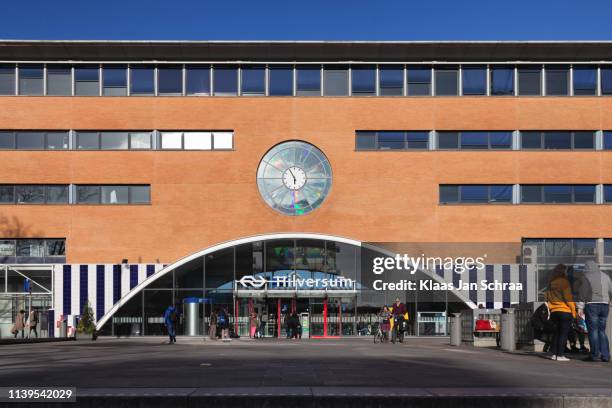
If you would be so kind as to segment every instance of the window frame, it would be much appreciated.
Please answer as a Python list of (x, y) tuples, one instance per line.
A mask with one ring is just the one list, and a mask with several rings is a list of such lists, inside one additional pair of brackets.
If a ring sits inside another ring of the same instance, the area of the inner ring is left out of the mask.
[[(473, 184), (439, 184), (438, 187), (439, 192), (438, 197), (438, 205), (513, 205), (513, 184), (487, 184), (475, 183)], [(481, 187), (486, 189), (486, 201), (464, 201), (463, 196), (463, 187)], [(502, 201), (493, 199), (492, 189), (499, 187), (510, 187), (510, 195), (508, 201)], [(457, 194), (457, 201), (442, 201), (441, 198), (443, 188), (456, 188)]]
[[(519, 187), (520, 191), (518, 204), (523, 205), (597, 205), (597, 184), (520, 184)], [(566, 186), (570, 188), (570, 201), (566, 202), (562, 202), (546, 201), (546, 187), (554, 187), (557, 186)], [(586, 202), (584, 201), (576, 201), (576, 193), (575, 188), (580, 186), (593, 187), (593, 201)], [(526, 187), (538, 187), (540, 190), (540, 201), (533, 201), (525, 202), (523, 198), (523, 189)]]

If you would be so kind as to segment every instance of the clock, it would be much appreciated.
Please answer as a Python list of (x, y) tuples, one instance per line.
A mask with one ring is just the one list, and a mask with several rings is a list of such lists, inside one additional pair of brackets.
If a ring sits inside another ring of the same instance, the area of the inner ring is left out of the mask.
[(284, 214), (293, 216), (304, 215), (309, 213), (320, 206), (328, 195), (331, 188), (332, 180), (331, 165), (323, 152), (313, 145), (302, 141), (287, 141), (272, 147), (261, 159), (257, 172), (257, 183), (260, 194), (266, 203), (274, 209)]

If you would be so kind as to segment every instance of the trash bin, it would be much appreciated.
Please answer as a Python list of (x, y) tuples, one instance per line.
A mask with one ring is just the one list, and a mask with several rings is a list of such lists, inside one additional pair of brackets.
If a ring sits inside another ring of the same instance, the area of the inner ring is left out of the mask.
[(62, 316), (60, 323), (60, 338), (66, 338), (68, 333), (68, 323), (67, 318), (66, 316)]

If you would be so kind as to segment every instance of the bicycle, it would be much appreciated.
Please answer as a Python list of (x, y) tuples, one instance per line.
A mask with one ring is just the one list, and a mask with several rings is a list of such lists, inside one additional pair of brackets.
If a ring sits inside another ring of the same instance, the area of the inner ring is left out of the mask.
[(394, 324), (391, 342), (395, 344), (396, 340), (400, 342), (401, 343), (403, 343), (404, 339), (404, 334), (405, 330), (404, 326), (405, 322), (403, 318), (401, 319), (397, 319)]
[(376, 332), (374, 336), (373, 340), (376, 345), (377, 342), (384, 343), (382, 342), (387, 343), (389, 342), (389, 338), (388, 331), (383, 331), (381, 327), (383, 325), (379, 324)]

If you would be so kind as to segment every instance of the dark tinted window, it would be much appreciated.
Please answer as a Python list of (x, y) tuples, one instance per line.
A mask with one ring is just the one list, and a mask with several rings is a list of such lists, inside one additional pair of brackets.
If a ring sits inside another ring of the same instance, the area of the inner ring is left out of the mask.
[(491, 67), (491, 95), (514, 95), (514, 67)]
[(491, 185), (490, 188), (490, 202), (512, 202), (512, 185)]
[(572, 149), (571, 140), (571, 132), (544, 132), (544, 149)]
[(43, 95), (43, 65), (21, 65), (19, 68), (19, 95)]
[(512, 146), (512, 132), (506, 131), (495, 131), (489, 133), (490, 145), (492, 149), (510, 149)]
[(530, 132), (521, 132), (521, 149), (539, 149), (542, 147), (541, 132)]
[(96, 132), (77, 132), (77, 149), (82, 150), (97, 150), (100, 148), (99, 143), (99, 134)]
[(601, 93), (604, 95), (612, 95), (612, 66), (602, 66), (600, 70), (601, 78)]
[(348, 70), (346, 67), (338, 66), (328, 66), (324, 68), (324, 95), (329, 96), (348, 96)]
[(16, 188), (16, 198), (18, 204), (39, 204), (44, 203), (45, 197), (45, 189), (43, 185), (17, 185)]
[(75, 95), (88, 96), (94, 96), (99, 95), (100, 91), (99, 86), (99, 67), (95, 66), (78, 66), (74, 68), (75, 82)]
[(265, 68), (262, 66), (244, 66), (241, 71), (242, 73), (241, 90), (241, 94), (246, 95), (265, 95)]
[(108, 96), (123, 96), (127, 95), (127, 66), (103, 66), (103, 95)]
[(69, 132), (48, 132), (46, 135), (46, 148), (49, 150), (67, 150), (69, 146)]
[(573, 69), (573, 79), (574, 95), (596, 95), (597, 73), (596, 68), (592, 66), (575, 66)]
[(76, 186), (77, 204), (96, 204), (100, 203), (101, 197), (100, 186), (78, 185), (80, 186)]
[(0, 132), (0, 150), (8, 150), (15, 149), (15, 136), (14, 132)]
[(438, 145), (439, 149), (456, 149), (459, 147), (458, 136), (458, 132), (438, 132)]
[(537, 185), (522, 185), (521, 188), (521, 202), (528, 203), (538, 203), (542, 201), (542, 187)]
[(199, 96), (206, 95), (210, 95), (210, 67), (206, 66), (186, 66), (186, 94)]
[(463, 185), (460, 189), (460, 198), (461, 202), (468, 203), (484, 203), (488, 202), (488, 186), (480, 185)]
[(594, 185), (575, 185), (574, 188), (574, 202), (579, 203), (595, 203), (595, 191), (596, 189)]
[(130, 72), (130, 95), (143, 95), (145, 96), (150, 95), (154, 95), (154, 68), (146, 66), (132, 66)]
[(407, 94), (410, 96), (424, 96), (431, 95), (431, 67), (407, 67)]
[(407, 149), (428, 149), (429, 132), (407, 132)]
[(15, 187), (12, 185), (0, 185), (0, 203), (7, 204), (11, 204), (15, 202), (14, 191), (15, 193)]
[(214, 95), (227, 96), (236, 95), (238, 88), (238, 68), (231, 66), (216, 66), (213, 71), (214, 81)]
[[(603, 193), (604, 197), (604, 201), (607, 203), (612, 203), (612, 185), (604, 185), (604, 189)], [(0, 186), (0, 200), (2, 200), (2, 186)], [(609, 241), (612, 243), (612, 240)]]
[(45, 147), (45, 142), (44, 140), (45, 136), (45, 132), (17, 132), (17, 149), (28, 150), (43, 150)]
[(70, 66), (54, 65), (47, 65), (47, 95), (67, 96), (72, 94), (72, 79), (71, 68)]
[(544, 193), (544, 203), (570, 203), (572, 200), (572, 190), (571, 186), (565, 185), (548, 185), (543, 187)]
[(376, 66), (353, 66), (351, 70), (352, 82), (352, 95), (356, 96), (363, 95), (376, 95)]
[(130, 186), (130, 203), (135, 204), (147, 204), (151, 202), (150, 191), (150, 186)]
[(458, 69), (453, 67), (441, 67), (435, 69), (435, 89), (436, 95), (445, 96), (451, 96), (458, 95)]
[(379, 91), (381, 96), (403, 95), (404, 79), (403, 77), (404, 73), (403, 67), (399, 66), (381, 66), (379, 69)]
[(356, 132), (356, 150), (371, 150), (376, 148), (376, 132)]
[(0, 95), (15, 95), (15, 66), (12, 65), (0, 64)]
[(488, 133), (476, 131), (477, 132), (461, 132), (460, 136), (461, 148), (464, 149), (475, 149), (479, 150), (484, 149), (488, 149)]
[(486, 67), (478, 66), (464, 66), (462, 70), (462, 74), (463, 92), (464, 95), (486, 95)]
[(519, 95), (528, 95), (526, 96), (535, 95), (541, 95), (541, 73), (542, 71), (540, 67), (519, 67), (518, 72), (518, 91)]
[(68, 185), (51, 185), (46, 187), (46, 199), (47, 203), (56, 204), (67, 204), (69, 196), (68, 193)]
[(269, 69), (269, 96), (289, 96), (293, 95), (293, 68), (290, 66), (271, 66)]
[(183, 74), (181, 66), (158, 66), (158, 95), (182, 95), (183, 79), (182, 81)]
[(297, 96), (319, 96), (321, 87), (321, 72), (319, 66), (303, 66), (297, 68)]
[(405, 132), (382, 131), (384, 132), (378, 132), (378, 148), (382, 150), (395, 149), (405, 149)]
[(569, 68), (564, 66), (546, 66), (546, 94), (553, 96), (561, 96), (569, 94)]
[(607, 150), (611, 150), (612, 148), (612, 131), (604, 131), (603, 134), (603, 148)]
[(454, 203), (459, 202), (459, 187), (450, 185), (441, 185), (439, 191), (440, 196), (439, 199), (440, 203), (444, 204), (445, 203)]
[(65, 240), (63, 239), (47, 239), (46, 242), (47, 252), (47, 256), (65, 256)]
[(594, 132), (573, 132), (573, 136), (574, 146), (575, 149), (594, 149)]

